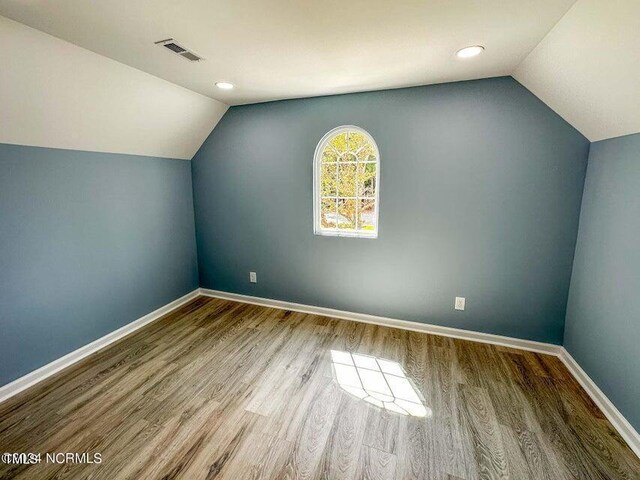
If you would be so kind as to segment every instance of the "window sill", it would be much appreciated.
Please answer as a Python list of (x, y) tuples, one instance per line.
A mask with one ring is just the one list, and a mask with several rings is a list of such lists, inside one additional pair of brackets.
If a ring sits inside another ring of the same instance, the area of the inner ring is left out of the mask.
[(356, 238), (371, 239), (375, 239), (379, 236), (377, 232), (368, 233), (360, 232), (355, 232), (335, 230), (315, 230), (314, 235), (320, 236), (337, 237)]

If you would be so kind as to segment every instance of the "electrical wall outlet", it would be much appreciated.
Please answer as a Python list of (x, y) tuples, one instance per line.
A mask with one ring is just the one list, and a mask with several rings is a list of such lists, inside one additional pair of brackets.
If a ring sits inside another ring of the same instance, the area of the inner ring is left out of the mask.
[(455, 304), (454, 306), (455, 310), (465, 310), (465, 297), (455, 297)]
[(257, 276), (256, 272), (249, 272), (249, 278), (251, 283), (257, 283)]

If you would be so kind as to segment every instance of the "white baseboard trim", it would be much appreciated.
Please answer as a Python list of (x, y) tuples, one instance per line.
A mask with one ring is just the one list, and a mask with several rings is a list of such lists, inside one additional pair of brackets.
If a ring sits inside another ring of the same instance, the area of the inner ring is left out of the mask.
[(0, 403), (41, 381), (66, 368), (86, 357), (156, 320), (193, 299), (199, 295), (199, 288), (130, 323), (114, 331), (31, 372), (5, 385), (0, 388)]
[(201, 288), (201, 295), (245, 303), (312, 314), (415, 331), (525, 350), (558, 356), (577, 380), (635, 453), (640, 457), (640, 436), (637, 432), (571, 356), (563, 346), (484, 333), (390, 318), (313, 306)]
[(607, 418), (637, 456), (640, 457), (640, 435), (615, 406), (581, 367), (577, 362), (565, 348), (561, 346), (561, 351), (560, 358), (572, 374)]
[(200, 293), (206, 296), (275, 308), (336, 318), (414, 331), (496, 345), (560, 356), (561, 346), (546, 343), (472, 331), (417, 322), (339, 310), (323, 307), (313, 306), (257, 297), (201, 288)]

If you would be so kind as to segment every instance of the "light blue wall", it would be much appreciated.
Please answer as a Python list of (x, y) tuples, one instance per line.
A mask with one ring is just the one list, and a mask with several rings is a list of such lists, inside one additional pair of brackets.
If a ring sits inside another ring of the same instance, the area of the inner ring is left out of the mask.
[(565, 347), (635, 428), (640, 430), (640, 310), (640, 133), (595, 143), (591, 146), (580, 219), (580, 225), (567, 312)]
[[(442, 85), (270, 103), (231, 108), (192, 160), (200, 280), (202, 287), (555, 343), (562, 341), (566, 306), (589, 142), (511, 77)], [(372, 240), (313, 236), (312, 215), (312, 157), (317, 143), (328, 130), (343, 124), (356, 124), (370, 132), (378, 144), (382, 158), (379, 238)], [(452, 308), (456, 294), (467, 297), (467, 311), (458, 313)], [(247, 280), (250, 269), (259, 275), (255, 286)]]
[(191, 184), (190, 161), (40, 148), (0, 144), (0, 386), (7, 383), (116, 329), (197, 288), (198, 280)]

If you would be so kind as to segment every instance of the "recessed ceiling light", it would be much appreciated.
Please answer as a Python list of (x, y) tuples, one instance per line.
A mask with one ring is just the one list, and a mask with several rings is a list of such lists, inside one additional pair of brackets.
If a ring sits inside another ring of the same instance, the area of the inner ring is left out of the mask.
[(484, 51), (484, 47), (480, 45), (475, 45), (460, 49), (456, 54), (458, 58), (469, 58), (474, 57), (480, 54)]
[(219, 88), (225, 90), (230, 90), (234, 88), (234, 85), (230, 83), (226, 82), (216, 82), (215, 86), (216, 85)]

